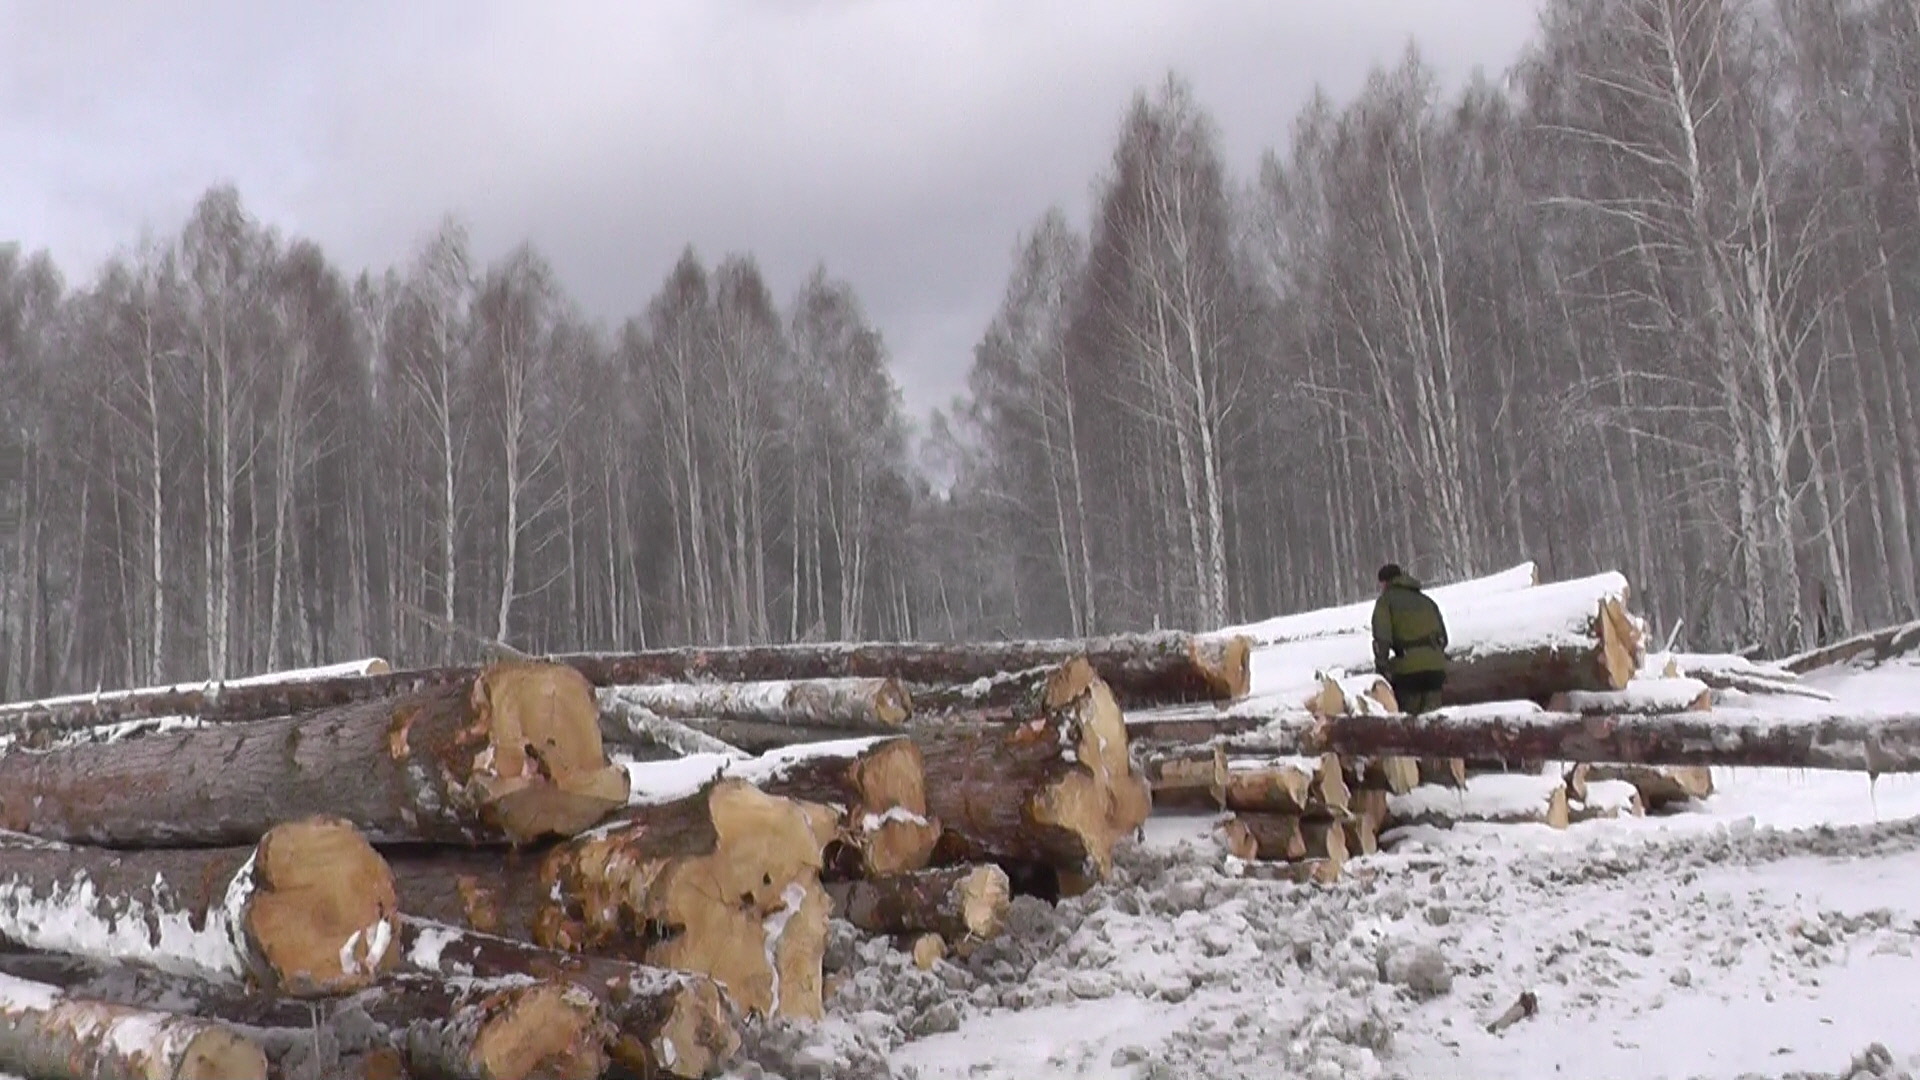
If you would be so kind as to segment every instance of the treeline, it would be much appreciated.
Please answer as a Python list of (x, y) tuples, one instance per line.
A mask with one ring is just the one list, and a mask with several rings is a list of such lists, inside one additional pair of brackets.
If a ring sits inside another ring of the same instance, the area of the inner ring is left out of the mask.
[(407, 665), (472, 654), (490, 639), (539, 650), (811, 638), (1005, 636), (1215, 625), (1360, 595), (1386, 557), (1437, 579), (1536, 558), (1555, 577), (1615, 566), (1632, 575), (1638, 609), (1694, 647), (1791, 647), (1920, 613), (1920, 0), (1549, 0), (1536, 41), (1507, 77), (1446, 95), (1415, 53), (1377, 72), (1353, 102), (1314, 100), (1252, 178), (1229, 175), (1208, 113), (1177, 76), (1133, 100), (1085, 228), (1054, 209), (1017, 240), (1005, 298), (974, 352), (968, 395), (918, 433), (903, 415), (883, 339), (848, 285), (818, 270), (790, 296), (774, 297), (749, 254), (709, 263), (690, 249), (618, 328), (585, 319), (530, 247), (481, 267), (456, 223), (434, 230), (403, 267), (349, 278), (314, 245), (254, 220), (231, 188), (210, 190), (182, 229), (71, 285), (45, 256), (0, 249), (0, 661), (7, 697), (253, 671), (377, 653)]

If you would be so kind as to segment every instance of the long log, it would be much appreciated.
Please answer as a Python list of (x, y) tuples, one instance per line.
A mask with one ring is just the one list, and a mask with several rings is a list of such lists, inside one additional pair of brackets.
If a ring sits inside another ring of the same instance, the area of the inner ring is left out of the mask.
[(749, 756), (744, 750), (682, 721), (663, 716), (620, 697), (614, 689), (602, 688), (595, 692), (600, 703), (602, 738), (606, 745), (642, 750), (653, 747), (667, 751), (670, 757), (711, 753), (734, 757)]
[[(709, 781), (694, 794), (660, 803), (628, 806), (585, 834), (503, 859), (495, 854), (453, 849), (390, 852), (403, 910), (422, 918), (568, 952), (595, 953), (649, 966), (681, 969), (710, 976), (742, 1007), (752, 1012), (792, 1016), (819, 1016), (819, 953), (799, 950), (782, 960), (777, 949), (789, 928), (797, 936), (811, 933), (807, 903), (820, 889), (817, 876), (825, 842), (808, 805), (766, 793), (744, 781), (726, 778)], [(825, 912), (820, 910), (819, 945), (823, 951)]]
[(1781, 660), (1777, 666), (1796, 675), (1803, 675), (1821, 668), (1845, 664), (1873, 666), (1901, 656), (1920, 654), (1920, 620), (1875, 630)]
[(284, 995), (310, 997), (347, 992), (369, 985), (396, 963), (391, 947), (397, 903), (389, 866), (358, 832), (339, 820), (307, 819), (273, 827), (253, 848), (131, 851), (66, 846), (0, 833), (0, 938), (22, 946), (134, 962), (215, 979), (247, 980)]
[(376, 842), (517, 843), (580, 831), (626, 800), (624, 772), (607, 764), (598, 730), (598, 710), (591, 689), (575, 671), (557, 665), (504, 663), (482, 670), (461, 683), (390, 700), (373, 701), (252, 724), (218, 726), (126, 741), (43, 752), (0, 754), (0, 828), (55, 839), (123, 846), (235, 845), (253, 842), (282, 821), (321, 813), (350, 821)]
[(874, 934), (901, 935), (936, 934), (948, 941), (992, 938), (1003, 928), (1010, 908), (1011, 888), (1007, 874), (995, 865), (960, 865), (828, 886), (837, 912), (858, 928)]
[(1621, 690), (1604, 692), (1573, 692), (1556, 695), (1547, 705), (1548, 711), (1594, 715), (1659, 714), (1708, 710), (1712, 707), (1711, 688), (1704, 682), (1690, 678), (1637, 678)]
[(1052, 662), (1041, 666), (1001, 673), (969, 682), (916, 684), (910, 690), (916, 720), (963, 719), (980, 722), (1015, 722), (1030, 716), (1038, 709), (1061, 707), (1084, 690), (1084, 681), (1092, 670), (1086, 666)]
[(1442, 695), (1443, 706), (1525, 699), (1545, 703), (1555, 694), (1570, 691), (1611, 691), (1625, 688), (1645, 656), (1640, 630), (1626, 612), (1626, 580), (1618, 574), (1604, 574), (1498, 596), (1449, 618), (1451, 668)]
[(1032, 716), (1017, 723), (944, 723), (917, 729), (913, 736), (924, 758), (928, 807), (945, 832), (936, 862), (1024, 862), (1047, 866), (1071, 877), (1098, 880), (1110, 871), (1114, 844), (1140, 827), (1152, 809), (1148, 783), (1132, 765), (1122, 711), (1106, 685), (1084, 660), (1073, 660), (1059, 682), (1078, 691), (1057, 706), (1045, 698), (1033, 702)]
[(0, 1072), (16, 1072), (41, 1080), (266, 1080), (269, 1065), (263, 1051), (255, 1044), (223, 1025), (159, 1010), (137, 1009), (67, 995), (57, 988), (0, 974)]
[(1398, 755), (1476, 759), (1666, 765), (1702, 765), (1821, 769), (1875, 774), (1920, 772), (1920, 714), (1819, 715), (1787, 718), (1727, 709), (1664, 715), (1584, 716), (1536, 710), (1503, 714), (1478, 709), (1457, 716), (1446, 710), (1417, 717), (1344, 716), (1303, 723), (1285, 716), (1254, 734), (1220, 742), (1229, 754), (1315, 754), (1328, 752), (1360, 756)]
[[(574, 667), (596, 687), (662, 682), (755, 682), (798, 679), (892, 678), (911, 685), (964, 682), (1087, 657), (1128, 707), (1187, 701), (1233, 700), (1247, 693), (1251, 644), (1243, 637), (1163, 632), (1078, 639), (966, 643), (878, 642), (665, 649), (625, 654), (559, 654), (535, 659)], [(26, 702), (0, 708), (0, 729), (16, 733), (83, 728), (126, 720), (168, 716), (194, 716), (212, 723), (262, 719), (458, 686), (472, 680), (477, 668), (458, 666), (263, 685), (198, 685), (58, 702)]]
[(1317, 757), (1233, 758), (1227, 760), (1218, 797), (1223, 806), (1229, 811), (1274, 814), (1299, 814), (1311, 812), (1345, 811), (1351, 794), (1337, 755), (1325, 754)]
[(607, 1069), (611, 1027), (595, 994), (566, 980), (537, 978), (521, 974), (450, 979), (398, 972), (361, 991), (316, 1002), (299, 1001), (163, 973), (116, 966), (64, 955), (0, 955), (0, 969), (124, 1008), (187, 1013), (210, 1018), (248, 1038), (269, 1061), (282, 1066), (300, 1042), (312, 1044), (316, 1026), (331, 1030), (342, 1053), (377, 1059), (395, 1051), (409, 1076), (440, 1080), (596, 1080)]
[[(1368, 633), (1375, 600), (1370, 598), (1353, 603), (1291, 614), (1226, 629), (1222, 633), (1246, 636), (1258, 647), (1263, 647)], [(1531, 589), (1539, 585), (1536, 563), (1528, 561), (1511, 568), (1482, 577), (1430, 587), (1425, 591), (1446, 609), (1455, 609), (1486, 602), (1501, 595)]]
[(1667, 678), (1689, 678), (1697, 680), (1717, 691), (1731, 691), (1760, 696), (1791, 696), (1826, 702), (1833, 701), (1832, 695), (1815, 687), (1802, 684), (1798, 675), (1778, 665), (1759, 664), (1737, 655), (1723, 654), (1667, 653), (1648, 657), (1644, 668)]
[(902, 728), (914, 707), (901, 682), (890, 678), (825, 678), (740, 682), (643, 683), (606, 687), (604, 695), (635, 704), (656, 714), (673, 719), (738, 720), (802, 727), (841, 729), (851, 732), (887, 733)]

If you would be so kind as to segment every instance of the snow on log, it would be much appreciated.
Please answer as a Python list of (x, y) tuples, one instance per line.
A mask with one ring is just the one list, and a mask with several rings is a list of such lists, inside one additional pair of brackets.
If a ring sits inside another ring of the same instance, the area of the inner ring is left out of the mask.
[(956, 718), (986, 722), (1013, 722), (1034, 715), (1036, 711), (1060, 707), (1085, 691), (1087, 683), (1097, 674), (1091, 664), (1067, 662), (1007, 672), (969, 682), (953, 684), (916, 685), (912, 689), (913, 707), (917, 723)]
[(1703, 766), (1664, 767), (1641, 765), (1594, 764), (1590, 767), (1585, 776), (1589, 788), (1600, 782), (1626, 782), (1635, 789), (1645, 810), (1656, 812), (1672, 804), (1704, 799), (1711, 795), (1714, 789), (1711, 768)]
[(1616, 780), (1595, 780), (1586, 784), (1580, 798), (1575, 799), (1569, 788), (1570, 809), (1569, 814), (1572, 824), (1593, 820), (1643, 816), (1645, 808), (1638, 791), (1632, 783)]
[(396, 946), (400, 970), (444, 980), (505, 978), (517, 975), (577, 986), (592, 994), (605, 1010), (613, 1028), (607, 1051), (612, 1061), (639, 1075), (707, 1076), (736, 1055), (740, 1044), (719, 985), (703, 975), (637, 965), (610, 958), (557, 951), (524, 942), (416, 918), (402, 917)]
[(1621, 574), (1607, 573), (1503, 595), (1448, 614), (1451, 665), (1442, 704), (1467, 704), (1519, 699), (1544, 702), (1560, 692), (1623, 690), (1639, 666), (1645, 652), (1638, 629), (1626, 614), (1627, 582)]
[(308, 819), (275, 826), (252, 848), (126, 851), (67, 846), (0, 833), (0, 939), (26, 947), (137, 963), (212, 979), (249, 980), (279, 994), (306, 998), (364, 988), (396, 964), (391, 948), (397, 904), (389, 866), (353, 827), (338, 820)]
[(1872, 631), (1778, 661), (1776, 666), (1794, 675), (1803, 675), (1819, 669), (1841, 665), (1872, 667), (1903, 656), (1920, 655), (1920, 620)]
[(913, 707), (901, 682), (890, 678), (830, 678), (740, 682), (713, 682), (630, 684), (605, 687), (603, 693), (669, 719), (736, 720), (794, 727), (880, 733), (896, 731), (904, 725)]
[(71, 996), (51, 986), (0, 974), (0, 1071), (15, 1072), (41, 1080), (266, 1080), (269, 1062), (259, 1046), (224, 1025), (166, 1011), (134, 1008)]
[(733, 757), (750, 756), (744, 750), (684, 722), (659, 715), (620, 696), (617, 688), (601, 688), (595, 692), (599, 703), (603, 744), (622, 746), (650, 746), (662, 748), (675, 755), (716, 754)]
[(948, 941), (996, 937), (1005, 923), (1011, 903), (1011, 888), (1007, 874), (995, 865), (962, 865), (930, 869), (854, 882), (838, 883), (827, 887), (837, 912), (859, 929), (875, 934), (901, 935), (936, 934)]
[(1036, 702), (1041, 708), (1017, 723), (946, 723), (916, 729), (913, 736), (923, 755), (928, 808), (943, 830), (944, 861), (990, 862), (1004, 860), (1040, 864), (1079, 878), (1100, 879), (1110, 871), (1113, 845), (1140, 827), (1151, 811), (1151, 794), (1145, 778), (1132, 765), (1124, 717), (1105, 681), (1096, 675), (1084, 673), (1062, 680), (1080, 686), (1079, 694), (1061, 703)]
[[(1259, 647), (1369, 632), (1375, 599), (1371, 598), (1340, 606), (1297, 613), (1224, 629), (1220, 633), (1247, 637)], [(1538, 585), (1537, 565), (1530, 561), (1490, 575), (1428, 588), (1427, 593), (1446, 608), (1461, 607), (1505, 594), (1532, 588)]]
[(1227, 810), (1276, 814), (1342, 811), (1348, 806), (1350, 794), (1340, 759), (1331, 753), (1316, 757), (1228, 758), (1217, 797)]
[(822, 860), (829, 877), (888, 875), (926, 867), (941, 833), (937, 822), (928, 819), (923, 758), (919, 749), (909, 738), (880, 736), (785, 747), (751, 759), (702, 754), (669, 761), (627, 763), (631, 803), (638, 805), (686, 797), (707, 782), (722, 776), (743, 780), (771, 794), (829, 807), (838, 816)]
[[(818, 834), (814, 806), (765, 793), (744, 780), (723, 778), (707, 782), (690, 796), (626, 806), (586, 833), (504, 861), (498, 854), (454, 849), (396, 851), (390, 855), (404, 911), (419, 917), (564, 951), (594, 953), (645, 965), (690, 971), (713, 977), (740, 1007), (764, 1014), (819, 1017), (819, 970), (827, 917), (817, 877), (827, 836)], [(817, 932), (819, 949), (780, 953), (785, 937), (805, 938)], [(819, 927), (809, 925), (815, 896), (819, 896)]]
[(1490, 774), (1472, 777), (1463, 790), (1425, 784), (1405, 794), (1389, 797), (1389, 828), (1411, 825), (1447, 827), (1460, 823), (1537, 823), (1564, 830), (1570, 823), (1568, 791), (1559, 776), (1519, 774)]
[[(615, 1037), (601, 1003), (590, 990), (569, 980), (537, 977), (518, 972), (489, 976), (437, 976), (408, 972), (391, 973), (375, 986), (322, 1001), (299, 1001), (225, 984), (211, 984), (170, 974), (51, 954), (0, 954), (0, 970), (124, 1007), (164, 1009), (208, 1017), (250, 1037), (267, 1055), (270, 1075), (285, 1075), (295, 1051), (303, 1051), (300, 1073), (323, 1067), (327, 1076), (338, 1076), (356, 1064), (387, 1066), (386, 1076), (436, 1077), (445, 1080), (593, 1080), (604, 1073)], [(331, 1032), (332, 1050), (351, 1060), (340, 1062), (314, 1059), (319, 1028)]]
[(1575, 691), (1555, 695), (1548, 705), (1548, 711), (1589, 715), (1663, 714), (1691, 711), (1706, 711), (1712, 707), (1710, 686), (1699, 680), (1685, 677), (1667, 678), (1635, 677), (1621, 691)]
[(55, 839), (123, 846), (235, 845), (254, 842), (281, 821), (317, 814), (346, 819), (378, 842), (518, 843), (580, 831), (626, 800), (625, 775), (604, 757), (594, 695), (578, 673), (557, 665), (508, 662), (485, 668), (458, 685), (257, 723), (216, 726), (114, 743), (0, 755), (0, 828)]
[(1402, 755), (1490, 760), (1549, 761), (1660, 765), (1754, 766), (1867, 772), (1871, 774), (1920, 772), (1920, 713), (1809, 714), (1783, 716), (1729, 708), (1665, 715), (1579, 716), (1508, 703), (1476, 708), (1444, 709), (1417, 717), (1344, 716), (1303, 722), (1286, 715), (1251, 735), (1220, 742), (1227, 753), (1240, 755), (1337, 753), (1346, 756)]
[(1664, 653), (1648, 657), (1644, 670), (1657, 671), (1667, 677), (1696, 679), (1716, 691), (1729, 691), (1758, 696), (1793, 696), (1831, 703), (1832, 695), (1801, 682), (1799, 676), (1781, 666), (1756, 663), (1738, 655), (1726, 654)]

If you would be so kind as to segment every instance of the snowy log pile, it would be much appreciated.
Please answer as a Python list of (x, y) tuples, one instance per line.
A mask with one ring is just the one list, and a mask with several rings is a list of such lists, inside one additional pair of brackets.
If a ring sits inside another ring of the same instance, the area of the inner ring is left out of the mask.
[(1558, 828), (1597, 818), (1673, 811), (1712, 794), (1711, 765), (1744, 765), (1896, 772), (1920, 771), (1920, 715), (1849, 716), (1820, 710), (1832, 698), (1799, 676), (1822, 663), (1864, 657), (1870, 663), (1911, 647), (1911, 628), (1893, 628), (1776, 665), (1728, 655), (1647, 651), (1644, 621), (1631, 613), (1627, 580), (1615, 572), (1542, 585), (1531, 563), (1493, 575), (1432, 589), (1449, 623), (1451, 668), (1441, 710), (1418, 717), (1402, 716), (1389, 683), (1373, 670), (1369, 601), (1271, 619), (1229, 630), (1254, 641), (1251, 695), (1237, 702), (1128, 711), (1127, 730), (1159, 807), (1215, 810), (1225, 848), (1235, 856), (1294, 862), (1303, 876), (1326, 877), (1346, 858), (1422, 828), (1477, 823), (1532, 823)]
[(1159, 634), (1078, 642), (777, 647), (503, 661), (477, 667), (392, 672), (381, 662), (206, 685), (130, 690), (0, 707), (0, 1076), (268, 1076), (320, 1074), (488, 1078), (715, 1074), (739, 1048), (742, 1024), (822, 1015), (822, 960), (831, 917), (895, 942), (924, 965), (998, 934), (1016, 892), (1055, 897), (1087, 890), (1111, 871), (1113, 851), (1151, 812), (1149, 786), (1130, 755), (1122, 699), (1146, 707), (1236, 698), (1248, 685), (1246, 642)]

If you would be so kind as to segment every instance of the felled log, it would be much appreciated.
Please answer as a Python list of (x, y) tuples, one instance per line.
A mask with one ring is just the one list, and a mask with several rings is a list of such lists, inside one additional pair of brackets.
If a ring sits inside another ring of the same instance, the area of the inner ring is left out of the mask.
[(1420, 762), (1414, 758), (1398, 755), (1382, 755), (1366, 757), (1342, 757), (1343, 767), (1349, 787), (1354, 791), (1371, 789), (1387, 791), (1396, 794), (1404, 793), (1419, 785), (1422, 780)]
[(698, 754), (672, 761), (630, 763), (626, 766), (633, 801), (662, 802), (692, 794), (702, 784), (722, 776), (745, 781), (768, 793), (830, 808), (838, 818), (822, 860), (828, 878), (889, 875), (926, 867), (940, 834), (939, 824), (928, 818), (923, 761), (919, 748), (905, 736), (860, 738), (787, 747), (750, 758)]
[(1658, 811), (1672, 804), (1704, 799), (1711, 795), (1714, 789), (1711, 768), (1702, 766), (1658, 767), (1658, 766), (1600, 764), (1591, 766), (1586, 775), (1587, 784), (1605, 781), (1623, 781), (1632, 785), (1646, 810)]
[(249, 980), (278, 994), (309, 998), (367, 987), (396, 963), (391, 947), (397, 903), (389, 866), (358, 832), (339, 820), (311, 818), (275, 826), (254, 847), (234, 849), (162, 849), (124, 852), (56, 844), (0, 833), (0, 938), (28, 948), (67, 951), (232, 981)]
[(1684, 653), (1669, 653), (1647, 658), (1646, 668), (1669, 678), (1690, 678), (1702, 682), (1715, 691), (1731, 691), (1758, 696), (1791, 696), (1826, 702), (1833, 701), (1832, 695), (1815, 687), (1804, 685), (1796, 674), (1780, 666), (1759, 664), (1738, 655)]
[(610, 1059), (638, 1075), (707, 1076), (736, 1055), (741, 1041), (728, 1014), (729, 1007), (717, 983), (703, 975), (637, 965), (606, 957), (564, 952), (476, 931), (404, 916), (395, 945), (401, 971), (442, 979), (499, 979), (518, 975), (577, 986), (592, 994), (605, 1010), (613, 1029), (608, 1048)]
[(1577, 800), (1569, 787), (1569, 816), (1572, 823), (1629, 816), (1643, 816), (1645, 808), (1638, 792), (1632, 784), (1617, 780), (1595, 780), (1585, 784)]
[(1317, 757), (1252, 758), (1228, 759), (1218, 798), (1225, 808), (1232, 811), (1278, 814), (1342, 811), (1348, 806), (1350, 790), (1342, 771), (1342, 763), (1336, 755), (1325, 754)]
[(1468, 763), (1463, 758), (1422, 758), (1416, 760), (1415, 770), (1419, 784), (1433, 784), (1450, 787), (1464, 787), (1469, 776)]
[(611, 1030), (600, 1004), (590, 991), (562, 980), (531, 978), (523, 974), (443, 979), (411, 973), (390, 974), (377, 985), (346, 995), (309, 1003), (163, 973), (106, 965), (69, 955), (0, 956), (0, 970), (19, 973), (120, 1008), (192, 1012), (245, 1035), (268, 1062), (283, 1062), (301, 1042), (312, 1042), (316, 1027), (328, 1028), (344, 1052), (376, 1062), (396, 1052), (408, 1075), (453, 1080), (596, 1080), (607, 1068)]
[(122, 846), (234, 845), (254, 842), (282, 821), (318, 814), (346, 819), (376, 842), (516, 843), (583, 830), (626, 799), (624, 771), (608, 765), (602, 748), (593, 693), (577, 673), (556, 665), (504, 663), (483, 670), (464, 683), (388, 701), (373, 701), (300, 716), (44, 752), (0, 754), (0, 828), (54, 839)]
[(1389, 826), (1428, 825), (1447, 827), (1461, 823), (1538, 823), (1564, 830), (1570, 822), (1568, 792), (1562, 779), (1556, 776), (1509, 774), (1471, 777), (1464, 790), (1424, 785), (1406, 794), (1389, 798)]
[[(1248, 637), (1257, 648), (1369, 633), (1374, 601), (1371, 597), (1354, 603), (1285, 615), (1227, 629), (1221, 633)], [(1504, 594), (1530, 589), (1538, 585), (1538, 571), (1535, 563), (1528, 561), (1511, 568), (1482, 577), (1430, 587), (1424, 591), (1446, 610), (1453, 610), (1488, 601)]]
[(1259, 730), (1269, 719), (1269, 714), (1256, 710), (1243, 715), (1237, 710), (1229, 712), (1214, 708), (1188, 706), (1126, 713), (1126, 727), (1130, 742), (1143, 750), (1191, 747), (1218, 738), (1240, 736)]
[(1693, 711), (1707, 711), (1712, 707), (1711, 688), (1700, 680), (1685, 677), (1669, 678), (1636, 678), (1621, 690), (1597, 692), (1577, 691), (1557, 695), (1547, 704), (1548, 711), (1586, 715), (1654, 715)]
[(48, 1080), (267, 1080), (267, 1057), (257, 1045), (223, 1025), (161, 1010), (137, 1009), (70, 996), (53, 987), (0, 974), (0, 1071)]
[(837, 912), (858, 928), (874, 934), (905, 935), (935, 934), (948, 941), (992, 938), (1000, 932), (1009, 911), (1011, 891), (1007, 874), (995, 865), (964, 865), (931, 869), (862, 881), (833, 884), (827, 888)]
[(983, 722), (1016, 722), (1032, 715), (1038, 710), (1061, 707), (1084, 691), (1086, 682), (1097, 673), (1091, 664), (1049, 663), (1023, 670), (1003, 672), (969, 682), (916, 684), (911, 690), (914, 713), (922, 722), (960, 718)]
[(1390, 715), (1399, 712), (1398, 702), (1388, 681), (1377, 674), (1336, 677), (1322, 674), (1318, 690), (1304, 703), (1309, 714), (1316, 716), (1329, 716), (1359, 713)]
[(1451, 665), (1441, 697), (1443, 706), (1514, 700), (1548, 701), (1556, 694), (1571, 691), (1623, 690), (1639, 667), (1645, 651), (1639, 631), (1625, 609), (1627, 587), (1624, 577), (1610, 573), (1506, 594), (1448, 615)]
[[(936, 862), (1026, 862), (1048, 866), (1067, 875), (1096, 880), (1110, 872), (1113, 845), (1139, 828), (1152, 809), (1147, 782), (1131, 764), (1123, 713), (1104, 681), (1090, 671), (1062, 675), (1062, 685), (1077, 685), (1080, 691), (1065, 702), (1036, 701), (1031, 715), (1016, 723), (953, 723), (917, 729), (913, 736), (924, 758), (928, 809), (945, 830)], [(1087, 661), (1075, 660), (1068, 667), (1084, 666)]]
[(817, 1017), (820, 951), (824, 949), (825, 911), (819, 911), (819, 950), (798, 949), (775, 962), (784, 935), (813, 935), (807, 905), (820, 891), (817, 877), (827, 836), (818, 835), (815, 816), (803, 803), (767, 794), (745, 781), (725, 778), (708, 782), (691, 796), (622, 808), (588, 833), (513, 857), (465, 850), (397, 851), (390, 854), (404, 911), (426, 919), (570, 952), (590, 952), (645, 965), (691, 971), (712, 977), (740, 1007), (757, 1013)]
[(1646, 716), (1590, 717), (1533, 710), (1503, 714), (1479, 710), (1456, 716), (1447, 710), (1416, 717), (1339, 717), (1301, 723), (1285, 717), (1253, 734), (1222, 743), (1228, 753), (1249, 755), (1323, 753), (1362, 756), (1394, 754), (1430, 757), (1664, 765), (1704, 765), (1826, 769), (1874, 774), (1920, 772), (1920, 713), (1784, 717), (1748, 714), (1725, 708), (1709, 712)]
[(887, 733), (902, 728), (914, 706), (901, 682), (888, 678), (841, 678), (837, 679), (799, 679), (747, 682), (707, 682), (622, 684), (605, 688), (602, 696), (629, 702), (660, 716), (682, 720), (735, 720), (805, 728), (841, 729), (847, 732)]
[(1803, 675), (1818, 669), (1844, 664), (1872, 666), (1903, 656), (1920, 654), (1920, 622), (1911, 622), (1868, 632), (1779, 661), (1777, 667), (1797, 675)]
[(1215, 747), (1210, 750), (1189, 755), (1171, 754), (1150, 755), (1142, 764), (1142, 773), (1148, 783), (1154, 808), (1220, 808), (1220, 798), (1225, 786), (1226, 760), (1223, 749)]
[(734, 757), (750, 756), (745, 750), (679, 720), (662, 716), (619, 696), (616, 689), (603, 688), (595, 692), (600, 704), (601, 731), (604, 744), (637, 750), (655, 747), (668, 751), (669, 757), (711, 753)]

